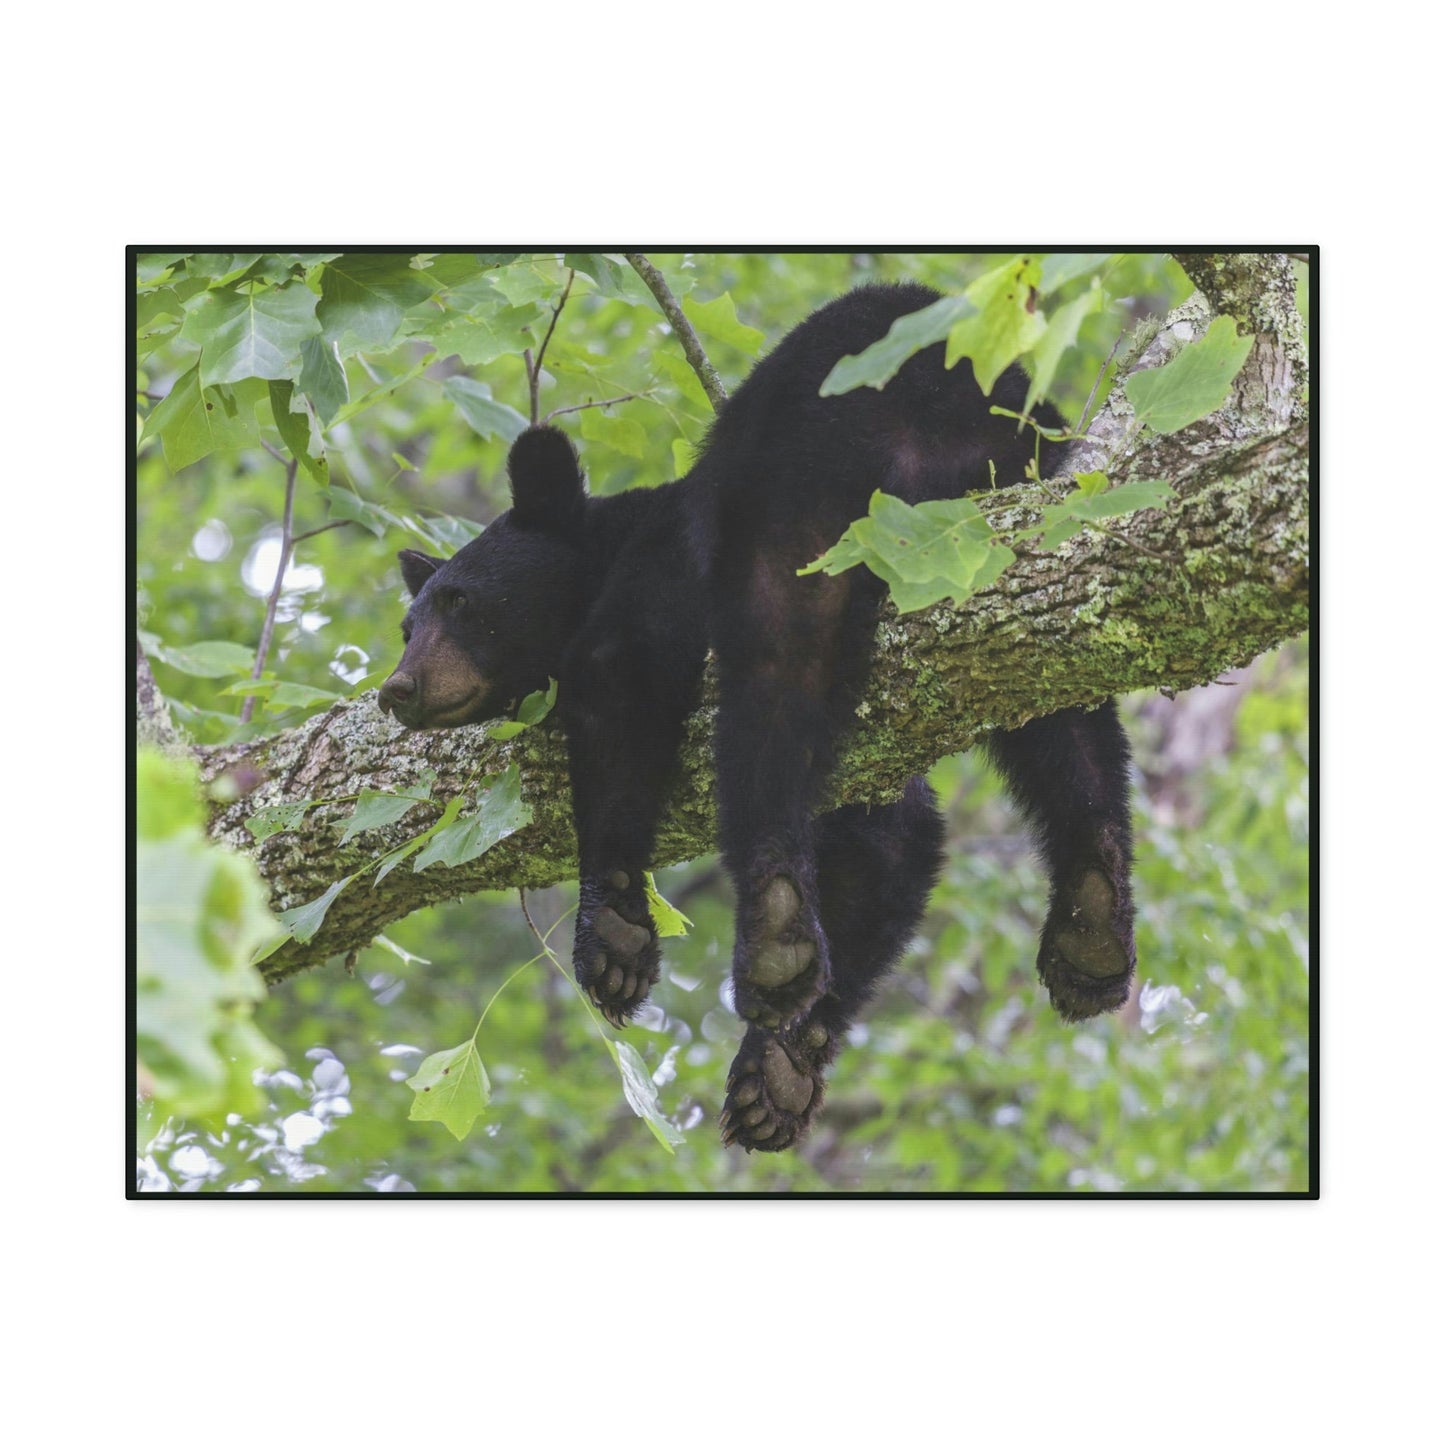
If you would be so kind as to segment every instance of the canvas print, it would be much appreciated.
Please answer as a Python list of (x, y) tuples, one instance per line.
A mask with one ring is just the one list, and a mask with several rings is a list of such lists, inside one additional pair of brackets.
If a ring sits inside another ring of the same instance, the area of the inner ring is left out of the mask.
[(1314, 1196), (1317, 1185), (1311, 871), (1312, 360), (1318, 250), (773, 251), (193, 250), (134, 247), (126, 254), (136, 420), (133, 471), (134, 680), (133, 1198), (205, 1194), (566, 1196)]

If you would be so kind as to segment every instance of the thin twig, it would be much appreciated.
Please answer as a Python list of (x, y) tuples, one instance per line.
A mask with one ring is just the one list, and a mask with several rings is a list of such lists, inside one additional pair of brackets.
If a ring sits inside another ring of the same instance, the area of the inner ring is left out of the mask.
[(1155, 560), (1166, 562), (1173, 560), (1169, 556), (1154, 551), (1142, 545), (1123, 533), (1114, 531), (1097, 523), (1080, 519), (1085, 527), (1091, 528), (1117, 541), (1125, 544), (1145, 555)]
[(534, 363), (529, 349), (524, 351), (523, 356), (527, 371), (530, 400), (530, 421), (533, 426), (538, 425), (540, 380), (545, 353), (561, 313), (568, 299), (576, 274), (575, 270), (569, 269), (566, 285), (554, 309), (550, 323), (539, 348)]
[(642, 253), (624, 253), (625, 257), (652, 293), (678, 338), (688, 362), (698, 377), (715, 411), (720, 413), (727, 400), (727, 393), (716, 370), (710, 362), (695, 332), (662, 274)]
[(1099, 369), (1081, 415), (1079, 423), (1073, 430), (1077, 433), (1084, 433), (1087, 418), (1102, 380), (1107, 370), (1124, 339), (1124, 332), (1121, 331), (1109, 353)]
[(540, 372), (547, 347), (561, 313), (568, 299), (575, 277), (575, 270), (569, 269), (567, 281), (561, 296), (554, 309), (551, 321), (537, 354), (536, 363), (536, 370)]
[(293, 540), (293, 548), (301, 542), (331, 530), (353, 524), (353, 518), (335, 520), (296, 536)]
[[(285, 574), (294, 543), (291, 534), (296, 478), (298, 466), (297, 459), (293, 457), (287, 466), (286, 487), (280, 553), (275, 577), (268, 601), (265, 619), (251, 676), (253, 681), (259, 680), (264, 670), (274, 630), (276, 614)], [(256, 695), (251, 693), (243, 702), (240, 719), (243, 724), (250, 722), (255, 709)]]
[(542, 419), (544, 423), (548, 423), (555, 417), (594, 408), (602, 408), (631, 400), (637, 399), (646, 393), (630, 393), (625, 395), (610, 398), (556, 409), (550, 412)]
[(521, 908), (528, 925), (541, 946), (545, 949), (547, 946), (545, 940), (533, 921), (527, 906), (525, 887), (519, 887), (518, 891)]

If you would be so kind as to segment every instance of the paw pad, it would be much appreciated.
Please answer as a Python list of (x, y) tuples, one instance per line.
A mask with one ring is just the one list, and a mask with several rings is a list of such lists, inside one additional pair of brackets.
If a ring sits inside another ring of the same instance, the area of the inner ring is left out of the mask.
[(1120, 1007), (1126, 1001), (1134, 963), (1132, 932), (1127, 909), (1119, 920), (1118, 894), (1108, 876), (1096, 867), (1085, 870), (1066, 894), (1058, 898), (1043, 931), (1037, 968), (1056, 1009), (1065, 1019), (1078, 1020)]
[(824, 1026), (816, 1022), (805, 1026), (799, 1035), (786, 1043), (777, 1035), (755, 1027), (750, 1028), (731, 1071), (726, 1101), (720, 1122), (724, 1144), (740, 1143), (746, 1150), (780, 1151), (793, 1145), (804, 1135), (823, 1094), (822, 1070), (831, 1036)]
[[(575, 956), (577, 977), (605, 1018), (615, 1027), (623, 1027), (640, 1006), (660, 973), (659, 949), (651, 929), (629, 919), (622, 910), (645, 919), (647, 913), (638, 911), (637, 902), (619, 898), (592, 911), (590, 917), (579, 918)], [(627, 877), (619, 871), (612, 875), (609, 881)]]
[(826, 989), (826, 956), (821, 943), (804, 921), (804, 903), (801, 889), (790, 877), (780, 875), (773, 877), (755, 898), (748, 922), (740, 925), (736, 946), (735, 975), (738, 1013), (765, 1029), (776, 1030), (807, 1010)]

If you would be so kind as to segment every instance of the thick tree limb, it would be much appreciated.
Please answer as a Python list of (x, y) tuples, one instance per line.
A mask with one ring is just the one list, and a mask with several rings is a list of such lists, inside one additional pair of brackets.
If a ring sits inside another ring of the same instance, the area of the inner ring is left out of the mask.
[[(1230, 408), (1173, 437), (1137, 438), (1121, 386), (1109, 399), (1074, 465), (1106, 465), (1112, 480), (1160, 476), (1175, 486), (1178, 501), (1112, 523), (1113, 535), (1085, 534), (1052, 553), (1022, 560), (960, 610), (945, 605), (902, 618), (885, 607), (871, 683), (858, 711), (859, 727), (839, 766), (834, 801), (884, 801), (939, 758), (965, 749), (988, 730), (1140, 688), (1181, 689), (1205, 683), (1309, 626), (1309, 428), (1298, 416), (1301, 375), (1284, 342), (1269, 341), (1260, 371), (1243, 375)], [(315, 940), (274, 954), (264, 967), (275, 978), (364, 946), (394, 920), (423, 907), (484, 889), (541, 887), (576, 875), (563, 735), (550, 724), (499, 744), (478, 728), (407, 734), (368, 697), (335, 708), (278, 737), (199, 752), (206, 777), (234, 774), (258, 787), (214, 816), (213, 835), (255, 856), (279, 910), (310, 901), (347, 874), (358, 875), (336, 898)], [(406, 861), (374, 889), (367, 868), (376, 857), (434, 822), (439, 808), (420, 804), (398, 824), (337, 843), (350, 803), (315, 807), (298, 830), (255, 843), (243, 823), (257, 808), (284, 801), (354, 797), (363, 788), (406, 790), (427, 769), (437, 774), (433, 795), (444, 802), (477, 776), (518, 764), (534, 822), (469, 865), (414, 873)], [(710, 736), (716, 693), (709, 673), (701, 705), (689, 722), (680, 768), (660, 831), (655, 861), (662, 866), (715, 848)], [(1209, 322), (1209, 306), (1198, 296), (1166, 321), (1137, 364), (1156, 364)], [(1025, 523), (1048, 498), (1041, 487), (1025, 486), (1001, 493), (987, 504), (997, 523)]]

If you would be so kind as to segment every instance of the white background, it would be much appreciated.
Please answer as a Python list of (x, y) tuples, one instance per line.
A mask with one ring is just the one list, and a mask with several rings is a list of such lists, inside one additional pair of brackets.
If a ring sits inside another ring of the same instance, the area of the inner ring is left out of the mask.
[[(455, 1427), (485, 1441), (618, 1437), (1177, 1441), (1419, 1437), (1439, 1419), (1425, 1392), (1438, 1364), (1439, 932), (1438, 559), (1440, 529), (1436, 49), (1397, 3), (1339, 16), (1259, 5), (990, 8), (791, 9), (784, 5), (362, 9), (294, 3), (281, 10), (52, 9), (7, 20), (7, 337), (9, 596), (6, 1303), (13, 1438), (401, 1439)], [(125, 1203), (123, 779), (131, 666), (125, 585), (124, 244), (325, 244), (346, 243), (1039, 245), (1322, 244), (1322, 273), (1321, 709), (1324, 1201), (1317, 1203)]]

